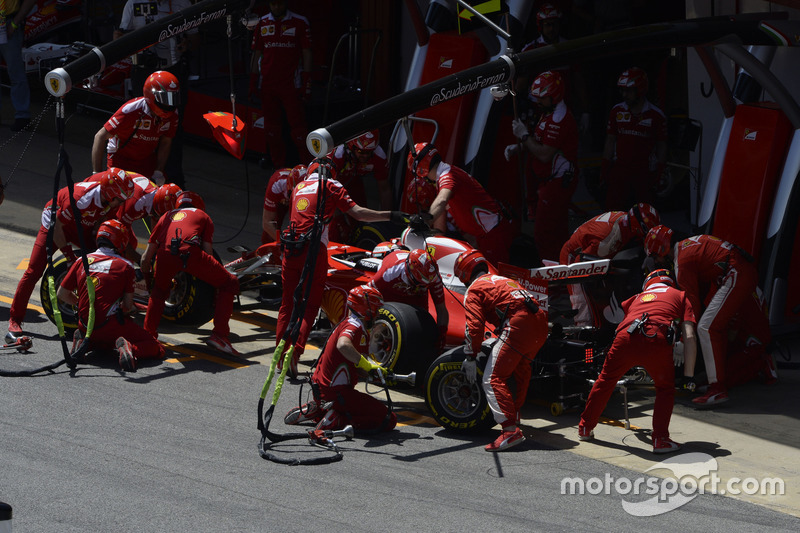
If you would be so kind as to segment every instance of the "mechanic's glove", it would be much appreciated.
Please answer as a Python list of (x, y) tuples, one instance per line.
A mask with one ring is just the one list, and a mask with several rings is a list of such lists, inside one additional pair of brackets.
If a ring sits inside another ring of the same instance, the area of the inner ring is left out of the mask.
[(583, 134), (587, 133), (589, 130), (591, 125), (590, 114), (588, 113), (582, 113), (580, 116), (578, 127), (580, 133)]
[(676, 378), (675, 383), (675, 388), (681, 390), (686, 390), (692, 392), (696, 391), (696, 383), (693, 376), (681, 376), (680, 378)]
[(390, 217), (390, 221), (395, 224), (405, 225), (409, 223), (411, 215), (401, 211), (391, 211)]
[(155, 170), (150, 178), (152, 182), (156, 183), (157, 187), (165, 184), (166, 182), (166, 178), (162, 171), (158, 170)]
[(356, 367), (368, 373), (375, 371), (385, 373), (386, 371), (381, 365), (362, 356), (356, 365)]
[(674, 366), (680, 366), (684, 364), (684, 346), (682, 341), (676, 341), (673, 347), (673, 358)]
[(259, 73), (251, 73), (250, 78), (248, 90), (248, 95), (251, 99), (259, 95)]
[(476, 358), (469, 356), (467, 356), (462, 363), (461, 367), (461, 371), (465, 374), (466, 379), (469, 384), (475, 384), (477, 377), (477, 371)]
[(519, 148), (519, 144), (511, 144), (507, 146), (506, 145), (504, 152), (504, 154), (506, 161), (510, 161), (511, 158), (516, 154), (517, 154)]
[(514, 119), (512, 122), (512, 130), (514, 135), (518, 138), (523, 141), (530, 135), (527, 127), (523, 121), (519, 119)]

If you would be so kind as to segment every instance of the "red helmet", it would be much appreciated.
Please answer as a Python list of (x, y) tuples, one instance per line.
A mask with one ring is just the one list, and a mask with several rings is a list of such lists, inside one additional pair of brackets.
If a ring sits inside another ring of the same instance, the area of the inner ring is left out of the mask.
[(473, 274), (474, 270), (480, 266), (488, 272), (489, 268), (489, 264), (487, 260), (481, 252), (473, 249), (462, 252), (456, 259), (454, 265), (454, 275), (465, 285), (469, 285), (471, 279)]
[(643, 69), (636, 67), (632, 67), (622, 72), (617, 82), (617, 86), (621, 88), (635, 88), (639, 97), (646, 95), (649, 85), (647, 74)]
[(564, 96), (564, 81), (561, 74), (556, 71), (545, 71), (537, 76), (532, 83), (530, 90), (530, 97), (533, 101), (538, 103), (541, 99), (548, 96), (552, 98), (552, 103), (556, 104), (563, 100)]
[(190, 191), (183, 191), (178, 195), (176, 205), (179, 207), (189, 206), (205, 211), (205, 205), (203, 200), (201, 196), (197, 193)]
[(416, 283), (422, 285), (428, 285), (434, 281), (438, 273), (438, 268), (435, 261), (426, 250), (420, 249), (415, 249), (408, 254), (405, 264), (410, 278)]
[(307, 167), (301, 164), (292, 168), (287, 178), (287, 189), (289, 193), (296, 187), (298, 183), (304, 179), (307, 173)]
[(406, 191), (406, 196), (409, 206), (418, 206), (424, 210), (428, 210), (435, 199), (437, 195), (437, 189), (436, 185), (429, 181), (421, 179), (415, 178), (409, 181)]
[(96, 240), (105, 239), (110, 242), (114, 249), (119, 250), (124, 249), (129, 239), (129, 235), (128, 228), (118, 220), (113, 219), (103, 222), (100, 226), (97, 233)]
[(379, 130), (372, 130), (374, 131), (369, 131), (363, 134), (358, 137), (347, 142), (347, 146), (354, 151), (373, 151), (377, 148), (379, 141)]
[(646, 276), (642, 288), (643, 291), (649, 289), (651, 285), (660, 284), (665, 284), (671, 287), (675, 287), (675, 283), (669, 270), (665, 269), (656, 269)]
[(154, 194), (151, 211), (154, 216), (159, 217), (165, 213), (174, 209), (175, 209), (177, 198), (182, 192), (179, 186), (172, 183), (168, 183), (157, 188)]
[(658, 257), (663, 257), (667, 255), (670, 249), (673, 231), (668, 227), (663, 225), (658, 225), (649, 230), (644, 240), (644, 247), (645, 251), (648, 256), (652, 255)]
[(378, 258), (383, 258), (390, 253), (397, 250), (407, 250), (407, 248), (399, 242), (400, 238), (394, 238), (390, 241), (386, 241), (382, 242), (375, 246), (371, 253), (371, 257)]
[(306, 177), (308, 177), (315, 173), (319, 174), (320, 168), (327, 169), (327, 174), (330, 179), (337, 179), (337, 172), (336, 168), (328, 157), (322, 157), (314, 160), (307, 168)]
[(132, 197), (135, 192), (135, 185), (133, 179), (129, 173), (121, 169), (114, 167), (109, 167), (99, 181), (102, 200), (109, 202), (116, 198), (126, 200)]
[(656, 226), (660, 225), (660, 217), (656, 209), (649, 204), (643, 203), (637, 203), (632, 207), (628, 213), (632, 228), (635, 233), (641, 236), (646, 235), (648, 231)]
[(383, 305), (384, 301), (380, 292), (375, 288), (369, 285), (360, 285), (350, 290), (347, 299), (347, 307), (356, 315), (367, 320), (371, 320), (375, 318), (379, 308)]
[(147, 78), (143, 87), (143, 94), (150, 109), (159, 117), (164, 118), (170, 115), (180, 103), (180, 87), (177, 77), (171, 73), (166, 71), (156, 71)]
[(438, 151), (432, 143), (416, 143), (413, 151), (409, 153), (407, 161), (408, 169), (416, 176), (423, 179), (427, 179), (431, 166), (437, 163), (441, 160)]
[(542, 23), (546, 20), (559, 19), (562, 17), (562, 13), (554, 5), (547, 3), (542, 5), (536, 15), (536, 20), (538, 29), (541, 34), (542, 28)]

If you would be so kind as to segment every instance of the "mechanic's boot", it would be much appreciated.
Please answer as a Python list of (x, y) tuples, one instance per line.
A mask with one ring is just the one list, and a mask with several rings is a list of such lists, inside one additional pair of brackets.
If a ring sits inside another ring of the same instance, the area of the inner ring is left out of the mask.
[(241, 355), (231, 344), (228, 339), (222, 337), (213, 332), (212, 335), (205, 341), (207, 345), (219, 351), (232, 355), (239, 356)]
[(116, 345), (119, 355), (119, 363), (121, 368), (127, 372), (136, 372), (137, 368), (137, 361), (133, 353), (131, 344), (123, 337), (119, 337), (116, 341)]
[(681, 445), (667, 437), (653, 437), (653, 453), (658, 454), (666, 454), (676, 452), (681, 449)]
[(589, 429), (585, 426), (579, 424), (578, 433), (578, 439), (581, 441), (590, 441), (594, 439), (594, 433), (593, 429)]
[(8, 331), (5, 337), (5, 342), (8, 344), (12, 344), (16, 342), (18, 336), (22, 336), (23, 332), (21, 327), (21, 323), (11, 317), (8, 322)]
[(291, 410), (287, 413), (284, 419), (285, 424), (290, 425), (297, 425), (308, 421), (319, 422), (325, 413), (324, 409), (320, 408), (315, 400), (312, 400), (307, 403)]
[(710, 408), (725, 402), (729, 400), (728, 394), (724, 388), (720, 383), (716, 382), (709, 385), (707, 392), (702, 396), (693, 399), (692, 402), (699, 408)]
[(522, 432), (519, 428), (515, 428), (515, 430), (507, 431), (509, 430), (503, 430), (500, 436), (492, 443), (484, 447), (487, 452), (498, 452), (505, 451), (525, 441), (525, 438)]

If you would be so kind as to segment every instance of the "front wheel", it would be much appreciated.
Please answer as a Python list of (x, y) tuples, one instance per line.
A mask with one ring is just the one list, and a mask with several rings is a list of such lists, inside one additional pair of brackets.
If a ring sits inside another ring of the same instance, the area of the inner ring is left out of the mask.
[[(55, 323), (54, 309), (50, 297), (50, 285), (49, 278), (53, 277), (53, 290), (57, 292), (60, 285), (71, 265), (66, 258), (62, 257), (53, 263), (52, 267), (48, 266), (42, 278), (40, 286), (40, 300), (47, 316), (50, 321)], [(58, 307), (64, 327), (69, 334), (78, 327), (77, 308), (58, 300)]]
[(436, 355), (438, 332), (435, 321), (429, 313), (424, 309), (397, 302), (387, 302), (379, 310), (370, 332), (370, 355), (381, 365), (397, 374), (404, 374), (414, 371), (421, 373), (427, 369), (429, 363)]
[(424, 394), (426, 404), (433, 418), (444, 428), (458, 432), (473, 433), (488, 430), (496, 424), (481, 384), (483, 370), (486, 360), (485, 356), (478, 356), (478, 369), (476, 382), (471, 384), (467, 382), (466, 377), (461, 370), (461, 365), (465, 357), (463, 346), (459, 346), (439, 356), (430, 367), (424, 381)]

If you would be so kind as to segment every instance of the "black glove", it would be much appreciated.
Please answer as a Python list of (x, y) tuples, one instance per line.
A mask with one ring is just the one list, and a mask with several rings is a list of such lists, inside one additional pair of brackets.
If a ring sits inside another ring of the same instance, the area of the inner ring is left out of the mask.
[(675, 379), (675, 388), (679, 390), (686, 390), (692, 392), (696, 391), (696, 384), (693, 377), (683, 376)]
[(404, 212), (400, 211), (391, 211), (390, 217), (390, 221), (395, 224), (401, 224), (405, 225), (409, 223), (410, 215)]

